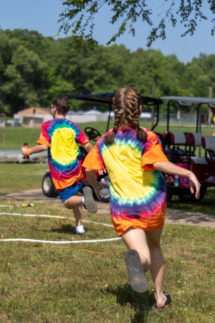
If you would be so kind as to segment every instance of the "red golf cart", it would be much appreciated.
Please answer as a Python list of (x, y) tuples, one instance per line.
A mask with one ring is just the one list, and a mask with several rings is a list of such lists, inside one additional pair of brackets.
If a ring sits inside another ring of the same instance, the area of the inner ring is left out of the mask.
[[(168, 100), (167, 111), (167, 129), (163, 134), (163, 142), (164, 152), (170, 161), (178, 165), (194, 172), (201, 184), (200, 200), (202, 200), (206, 193), (208, 187), (215, 187), (215, 138), (212, 136), (203, 136), (201, 133), (201, 108), (202, 104), (206, 104), (210, 107), (212, 112), (214, 113), (215, 102), (215, 98), (205, 98), (185, 97), (172, 96), (168, 97), (162, 97), (161, 100)], [(176, 103), (189, 106), (193, 104), (192, 111), (195, 107), (197, 114), (195, 132), (190, 132), (170, 131), (170, 109), (171, 105)], [(195, 196), (190, 192), (189, 185), (187, 178), (176, 176), (166, 175), (167, 193), (168, 200), (171, 200), (173, 195), (178, 195), (181, 201), (196, 201)], [(204, 150), (204, 156), (202, 156), (202, 147)]]

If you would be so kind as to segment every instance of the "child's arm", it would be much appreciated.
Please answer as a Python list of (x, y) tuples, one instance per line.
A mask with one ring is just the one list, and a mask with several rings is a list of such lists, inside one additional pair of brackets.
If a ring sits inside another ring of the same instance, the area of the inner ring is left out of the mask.
[(92, 144), (89, 142), (85, 142), (87, 143), (83, 144), (84, 149), (89, 153), (93, 148)]
[(108, 188), (109, 186), (105, 183), (103, 183), (97, 182), (96, 175), (94, 171), (90, 171), (89, 169), (85, 168), (85, 170), (87, 178), (89, 181), (94, 190), (95, 193), (98, 199), (101, 200), (100, 195), (99, 197), (99, 193), (100, 189), (104, 188)]
[[(89, 153), (93, 148), (92, 144), (89, 142), (88, 142), (83, 145), (83, 146), (85, 150)], [(106, 169), (102, 169), (104, 170), (100, 170), (98, 171), (99, 175), (104, 175), (102, 174), (107, 173)]]
[[(195, 193), (195, 196), (197, 199), (199, 198), (200, 190), (201, 185), (198, 180), (194, 173), (189, 170), (185, 169), (174, 164), (168, 161), (163, 161), (161, 162), (157, 162), (153, 163), (153, 167), (158, 170), (165, 173), (172, 175), (176, 175), (181, 176), (188, 177), (188, 178), (190, 182), (190, 190), (193, 195)], [(195, 189), (196, 192), (195, 192), (194, 191), (194, 187)]]
[(22, 147), (21, 150), (21, 151), (23, 155), (24, 156), (26, 157), (30, 155), (44, 151), (48, 149), (48, 146), (46, 145), (36, 145), (35, 147), (31, 148), (26, 148)]

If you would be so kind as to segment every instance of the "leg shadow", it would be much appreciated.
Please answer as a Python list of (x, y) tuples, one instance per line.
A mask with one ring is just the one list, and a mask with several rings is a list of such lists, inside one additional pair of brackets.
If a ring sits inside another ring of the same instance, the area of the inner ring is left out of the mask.
[(118, 303), (122, 306), (124, 306), (128, 304), (134, 309), (135, 313), (133, 318), (131, 318), (131, 323), (142, 323), (147, 322), (148, 312), (151, 310), (154, 303), (154, 293), (152, 292), (147, 291), (146, 293), (142, 294), (137, 293), (131, 289), (130, 285), (128, 284), (127, 284), (123, 286), (119, 286), (115, 288), (109, 287), (99, 290), (102, 292), (100, 293), (108, 294), (112, 294), (116, 296), (117, 298), (117, 303)]
[(65, 224), (64, 226), (64, 224), (59, 227), (57, 228), (52, 228), (51, 231), (54, 232), (61, 233), (65, 233), (74, 234), (75, 228), (76, 227), (69, 224)]

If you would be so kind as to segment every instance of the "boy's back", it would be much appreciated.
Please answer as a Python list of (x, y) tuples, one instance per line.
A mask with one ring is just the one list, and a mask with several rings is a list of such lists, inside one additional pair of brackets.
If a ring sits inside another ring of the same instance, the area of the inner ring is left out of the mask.
[(54, 119), (46, 122), (42, 124), (40, 137), (37, 143), (40, 144), (44, 144), (49, 146), (48, 153), (49, 166), (52, 178), (55, 186), (57, 190), (61, 190), (70, 186), (76, 181), (82, 178), (81, 158), (81, 154), (80, 150), (77, 145), (78, 142), (81, 145), (85, 144), (88, 140), (83, 132), (79, 126), (68, 120), (59, 118)]

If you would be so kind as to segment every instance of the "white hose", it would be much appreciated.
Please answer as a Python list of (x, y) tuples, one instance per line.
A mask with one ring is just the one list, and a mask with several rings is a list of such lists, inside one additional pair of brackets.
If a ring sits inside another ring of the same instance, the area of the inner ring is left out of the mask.
[[(121, 239), (121, 237), (117, 237), (119, 238), (100, 239), (96, 240), (87, 240), (67, 241), (53, 241), (41, 240), (17, 238), (18, 239), (0, 239), (1, 243), (2, 242), (18, 241), (29, 242), (45, 243), (58, 244), (63, 244), (82, 243), (94, 243), (101, 242), (116, 241)], [(60, 216), (50, 215), (29, 214), (13, 213), (8, 213), (4, 212), (6, 213), (0, 213), (0, 215), (8, 215), (17, 216), (34, 217), (38, 216), (39, 217), (56, 218), (60, 218), (65, 219), (76, 220), (73, 218)], [(81, 220), (84, 222), (102, 225), (110, 227), (113, 227), (113, 225), (102, 223), (85, 220)]]
[(8, 242), (12, 241), (19, 242), (17, 241), (26, 242), (32, 242), (41, 243), (58, 244), (68, 244), (85, 243), (89, 243), (106, 242), (120, 240), (121, 238), (119, 237), (117, 238), (102, 239), (92, 240), (86, 240), (68, 241), (51, 241), (45, 240), (27, 239), (20, 238), (14, 239), (0, 239), (0, 242)]

